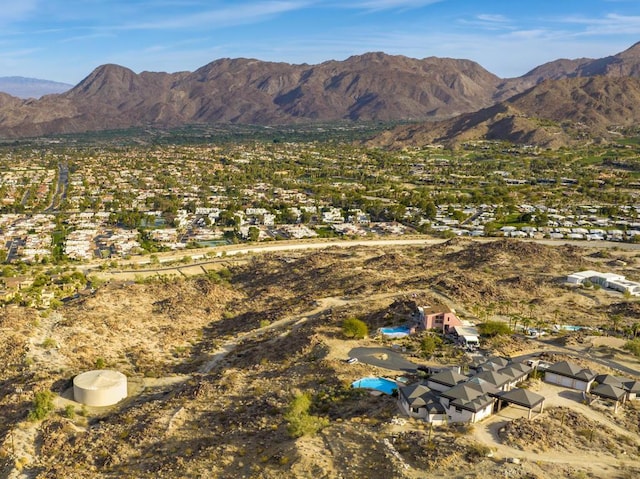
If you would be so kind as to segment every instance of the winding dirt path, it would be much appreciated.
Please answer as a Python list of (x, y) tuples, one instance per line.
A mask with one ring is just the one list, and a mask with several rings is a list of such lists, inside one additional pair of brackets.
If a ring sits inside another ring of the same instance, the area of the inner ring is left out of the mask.
[[(52, 312), (49, 316), (39, 318), (28, 344), (28, 349), (26, 355), (27, 360), (32, 362), (34, 366), (42, 370), (56, 371), (67, 367), (65, 356), (60, 353), (56, 345), (51, 339), (52, 333), (59, 321), (63, 320), (63, 316), (56, 312)], [(39, 423), (25, 420), (14, 427), (7, 436), (4, 447), (12, 452), (19, 467), (14, 467), (7, 477), (9, 479), (29, 479), (35, 475), (30, 472), (29, 466), (36, 461)]]
[[(599, 477), (609, 477), (613, 471), (617, 470), (622, 466), (629, 466), (636, 467), (640, 466), (640, 461), (624, 457), (613, 457), (609, 454), (592, 451), (575, 450), (571, 451), (562, 451), (546, 450), (542, 452), (523, 450), (511, 447), (502, 443), (499, 437), (498, 432), (501, 428), (516, 417), (526, 417), (526, 411), (510, 407), (498, 413), (475, 425), (473, 435), (476, 440), (493, 448), (498, 455), (507, 458), (516, 458), (533, 462), (556, 464), (566, 464), (581, 468), (588, 466), (592, 473)], [(545, 397), (545, 408), (559, 406), (566, 407), (578, 412), (598, 424), (608, 428), (617, 434), (632, 438), (640, 446), (640, 439), (631, 435), (627, 430), (621, 427), (607, 417), (580, 401), (581, 393), (542, 382), (537, 392)], [(545, 420), (543, 416), (532, 420)]]

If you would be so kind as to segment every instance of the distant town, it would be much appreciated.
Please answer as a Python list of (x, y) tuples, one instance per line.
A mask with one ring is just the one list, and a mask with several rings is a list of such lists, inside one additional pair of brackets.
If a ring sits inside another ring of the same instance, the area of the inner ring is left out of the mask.
[(3, 275), (6, 290), (23, 271), (20, 265), (61, 264), (99, 260), (121, 261), (136, 255), (249, 242), (327, 238), (399, 237), (408, 235), (533, 238), (537, 239), (630, 242), (640, 239), (637, 168), (638, 149), (634, 144), (570, 151), (548, 151), (526, 146), (516, 147), (496, 142), (477, 142), (455, 152), (435, 146), (397, 151), (380, 150), (343, 142), (287, 141), (259, 141), (158, 145), (76, 145), (72, 142), (48, 141), (0, 150), (0, 260), (6, 265)]

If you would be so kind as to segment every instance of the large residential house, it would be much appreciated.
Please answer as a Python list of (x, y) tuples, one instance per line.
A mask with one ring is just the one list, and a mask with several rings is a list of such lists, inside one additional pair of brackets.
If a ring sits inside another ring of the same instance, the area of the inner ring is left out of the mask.
[(477, 422), (487, 417), (492, 413), (495, 401), (496, 388), (487, 387), (488, 383), (481, 381), (474, 382), (468, 381), (468, 382), (460, 384), (453, 388), (441, 393), (441, 403), (446, 408), (448, 417), (451, 422), (458, 423), (462, 422), (473, 423)]
[(421, 384), (416, 384), (401, 388), (398, 393), (399, 405), (402, 412), (409, 416), (425, 420), (427, 422), (438, 425), (446, 423), (448, 419), (446, 409), (442, 404), (438, 395), (427, 387)]
[(507, 403), (515, 404), (529, 409), (529, 417), (535, 407), (542, 411), (544, 400), (542, 396), (529, 392), (523, 394), (514, 386), (527, 379), (532, 368), (522, 363), (510, 362), (502, 358), (494, 358), (476, 367), (477, 373), (472, 376), (463, 375), (455, 368), (446, 369), (430, 376), (425, 384), (415, 384), (398, 388), (398, 404), (401, 412), (411, 417), (418, 418), (430, 423), (441, 424), (446, 422), (457, 423), (475, 423), (487, 417)]
[(567, 276), (568, 283), (583, 284), (588, 281), (599, 286), (635, 296), (640, 296), (640, 283), (632, 281), (626, 279), (625, 276), (614, 273), (603, 273), (596, 271), (589, 270), (585, 271), (574, 273)]
[(446, 305), (439, 304), (432, 306), (426, 306), (418, 307), (414, 319), (418, 327), (426, 330), (437, 329), (444, 333), (446, 333), (455, 326), (462, 326), (462, 322), (455, 314), (455, 312)]

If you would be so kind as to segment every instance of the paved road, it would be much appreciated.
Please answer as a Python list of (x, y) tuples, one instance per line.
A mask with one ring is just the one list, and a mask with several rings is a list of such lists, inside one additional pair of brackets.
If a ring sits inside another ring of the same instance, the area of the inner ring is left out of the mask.
[[(403, 372), (415, 372), (417, 365), (410, 361), (406, 360), (402, 354), (389, 348), (377, 347), (358, 347), (353, 349), (349, 353), (350, 357), (356, 357), (361, 362), (371, 365), (387, 369)], [(387, 359), (381, 359), (381, 355), (387, 355)]]
[(58, 177), (57, 186), (56, 190), (52, 196), (51, 203), (45, 211), (48, 213), (57, 212), (60, 206), (66, 197), (67, 192), (68, 188), (69, 174), (69, 169), (67, 163), (58, 163)]
[(580, 350), (569, 348), (562, 348), (556, 345), (551, 345), (552, 347), (561, 349), (542, 349), (537, 353), (522, 355), (514, 357), (511, 360), (518, 361), (523, 361), (537, 357), (541, 353), (571, 356), (577, 359), (582, 358), (604, 366), (622, 373), (633, 376), (640, 377), (640, 370), (636, 369), (630, 367), (610, 359), (599, 357), (591, 352), (588, 348)]
[[(264, 253), (324, 249), (333, 247), (338, 248), (347, 248), (355, 246), (377, 247), (394, 246), (424, 246), (440, 244), (449, 240), (444, 239), (419, 238), (414, 237), (406, 239), (353, 240), (343, 239), (330, 241), (324, 240), (283, 241), (276, 244), (262, 245), (245, 245), (222, 246), (199, 249), (193, 252), (185, 251), (155, 254), (161, 264), (178, 261), (188, 256), (197, 263), (206, 262), (212, 258), (220, 258), (231, 256)], [(517, 241), (531, 242), (551, 246), (558, 246), (569, 245), (587, 248), (617, 248), (634, 250), (640, 248), (640, 244), (598, 241), (545, 240), (529, 239), (518, 239)], [(146, 265), (152, 263), (149, 255), (130, 259), (129, 264)], [(81, 266), (87, 269), (97, 269), (102, 264), (112, 260), (94, 260)], [(472, 241), (484, 242), (500, 240), (502, 238), (471, 238)]]

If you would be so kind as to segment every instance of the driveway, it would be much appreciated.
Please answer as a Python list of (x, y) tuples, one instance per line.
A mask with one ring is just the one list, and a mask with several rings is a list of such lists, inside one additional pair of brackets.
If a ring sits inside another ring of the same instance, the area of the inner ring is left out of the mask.
[[(360, 362), (371, 365), (391, 370), (402, 372), (415, 372), (417, 365), (405, 359), (403, 355), (389, 348), (379, 348), (360, 347), (352, 349), (348, 356), (357, 358)], [(383, 356), (386, 355), (386, 359), (382, 359)]]

